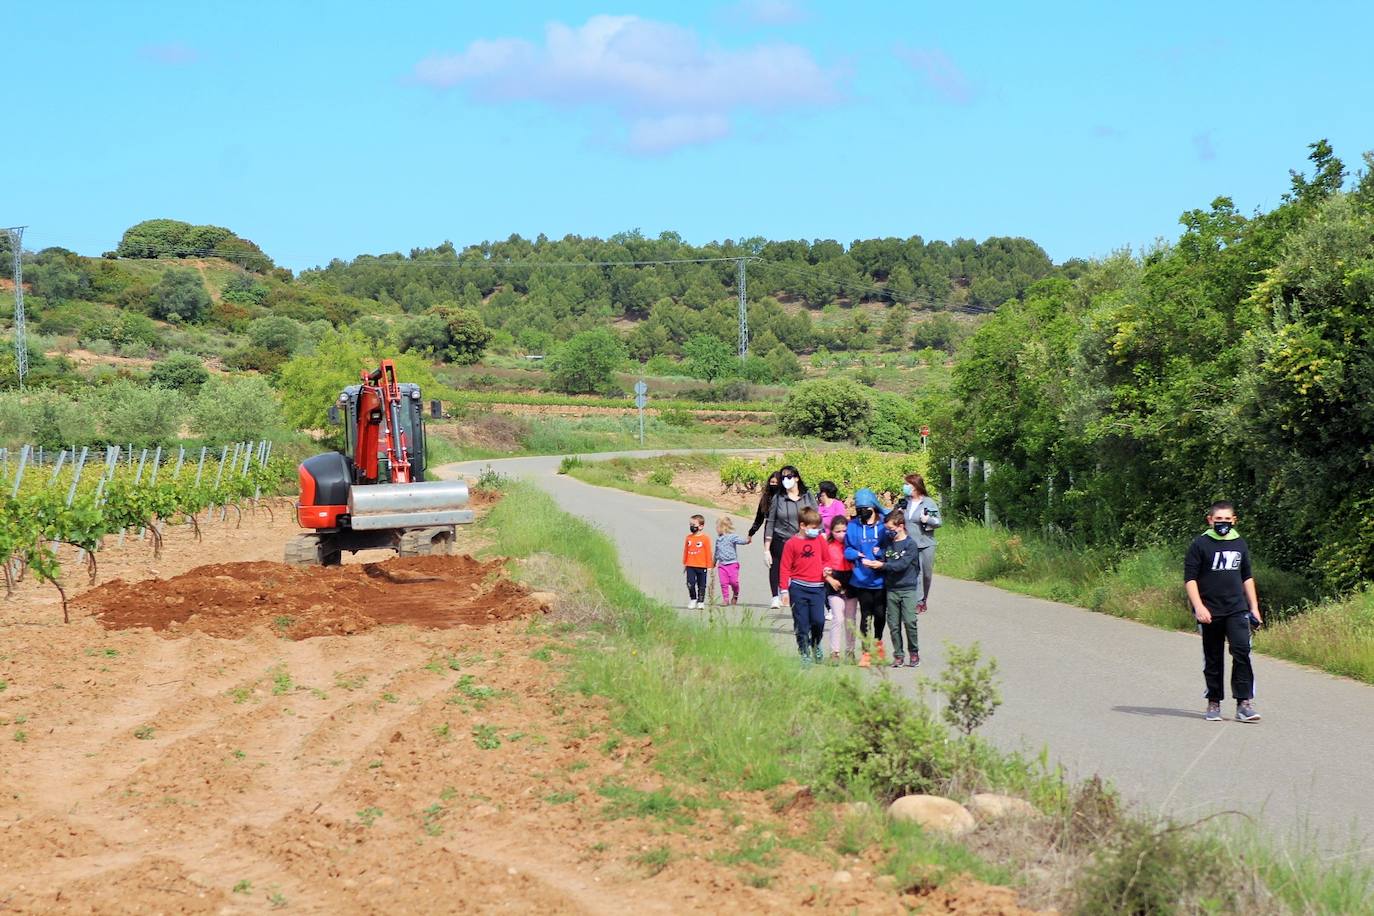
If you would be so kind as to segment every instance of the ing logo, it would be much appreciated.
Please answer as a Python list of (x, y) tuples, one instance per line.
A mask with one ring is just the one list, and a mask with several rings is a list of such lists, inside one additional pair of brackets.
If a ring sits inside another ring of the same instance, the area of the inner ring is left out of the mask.
[(1213, 556), (1212, 571), (1230, 571), (1239, 570), (1241, 567), (1242, 551), (1219, 551)]

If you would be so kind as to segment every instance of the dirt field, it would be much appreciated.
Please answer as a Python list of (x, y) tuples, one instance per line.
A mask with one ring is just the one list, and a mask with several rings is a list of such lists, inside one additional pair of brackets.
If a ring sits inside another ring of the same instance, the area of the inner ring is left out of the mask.
[[(460, 557), (381, 561), (375, 554), (336, 570), (300, 571), (273, 562), (295, 529), (287, 512), (265, 515), (205, 526), (202, 544), (185, 529), (169, 529), (162, 559), (133, 537), (100, 553), (100, 584), (70, 583), (72, 624), (62, 625), (55, 589), (23, 584), (0, 612), (0, 911), (35, 913), (246, 913), (277, 909), (310, 913), (852, 911), (897, 913), (920, 903), (928, 912), (1017, 913), (1011, 891), (974, 886), (903, 897), (877, 873), (876, 858), (816, 859), (786, 848), (785, 841), (810, 829), (806, 792), (741, 793), (713, 806), (697, 787), (669, 783), (654, 766), (654, 742), (620, 737), (601, 702), (562, 686), (559, 612), (504, 576), (501, 565)], [(761, 865), (737, 859), (740, 848), (769, 847)]]

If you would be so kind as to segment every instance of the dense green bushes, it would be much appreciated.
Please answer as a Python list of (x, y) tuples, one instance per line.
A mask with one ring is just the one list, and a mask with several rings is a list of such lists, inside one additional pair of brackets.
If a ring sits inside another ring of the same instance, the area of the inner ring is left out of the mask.
[(11, 448), (26, 444), (55, 448), (74, 445), (131, 444), (138, 446), (165, 444), (182, 438), (183, 427), (202, 441), (217, 443), (286, 436), (288, 432), (275, 392), (260, 378), (219, 378), (206, 382), (197, 393), (188, 388), (145, 386), (122, 380), (103, 387), (83, 389), (70, 394), (50, 389), (36, 389), (24, 393), (0, 391), (0, 445)]
[(955, 366), (954, 413), (934, 443), (942, 462), (972, 454), (993, 461), (992, 501), (1000, 519), (1017, 528), (1052, 526), (1088, 543), (1139, 544), (1176, 541), (1199, 528), (1204, 507), (1218, 497), (1237, 501), (1243, 530), (1260, 553), (1288, 569), (1317, 568), (1329, 589), (1343, 589), (1374, 577), (1374, 526), (1364, 524), (1374, 500), (1369, 442), (1374, 439), (1374, 162), (1349, 191), (1342, 191), (1345, 169), (1325, 142), (1312, 145), (1312, 177), (1294, 174), (1290, 193), (1278, 208), (1247, 219), (1225, 197), (1181, 217), (1185, 230), (1177, 241), (1138, 258), (1123, 253), (1083, 267), (1076, 279), (1043, 280), (982, 325), (965, 345)]

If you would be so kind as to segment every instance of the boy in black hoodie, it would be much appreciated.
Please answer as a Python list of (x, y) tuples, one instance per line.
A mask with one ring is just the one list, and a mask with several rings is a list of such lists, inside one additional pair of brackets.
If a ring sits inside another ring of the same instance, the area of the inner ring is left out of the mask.
[(1252, 627), (1262, 623), (1248, 546), (1235, 529), (1236, 518), (1233, 503), (1219, 500), (1211, 506), (1207, 516), (1209, 529), (1190, 545), (1185, 560), (1185, 589), (1202, 638), (1207, 705), (1204, 717), (1209, 721), (1221, 721), (1221, 702), (1224, 697), (1224, 653), (1228, 641), (1232, 660), (1232, 693), (1237, 703), (1236, 720), (1243, 722), (1258, 722), (1261, 717), (1253, 706), (1254, 680), (1250, 657)]

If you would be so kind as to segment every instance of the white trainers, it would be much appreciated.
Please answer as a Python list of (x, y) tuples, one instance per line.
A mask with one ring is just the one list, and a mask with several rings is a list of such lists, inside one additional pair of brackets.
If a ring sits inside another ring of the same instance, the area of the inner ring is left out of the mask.
[(833, 621), (833, 610), (826, 609), (824, 617), (825, 621), (829, 622)]
[(689, 599), (687, 606), (687, 609), (692, 610), (697, 608), (697, 601), (694, 599)]
[(774, 596), (770, 604), (770, 608), (775, 609), (781, 609), (781, 598), (778, 596)]

